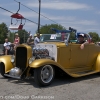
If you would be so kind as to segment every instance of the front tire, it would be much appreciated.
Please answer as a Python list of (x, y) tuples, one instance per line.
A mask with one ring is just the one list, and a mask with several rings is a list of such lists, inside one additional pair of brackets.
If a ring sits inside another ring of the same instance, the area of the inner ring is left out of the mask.
[(34, 79), (36, 83), (40, 86), (45, 86), (50, 85), (54, 78), (55, 73), (54, 68), (50, 65), (46, 65), (39, 68), (36, 68), (34, 71)]
[(1, 62), (0, 65), (0, 71), (1, 75), (5, 78), (9, 78), (3, 74), (5, 74), (5, 68), (4, 63)]

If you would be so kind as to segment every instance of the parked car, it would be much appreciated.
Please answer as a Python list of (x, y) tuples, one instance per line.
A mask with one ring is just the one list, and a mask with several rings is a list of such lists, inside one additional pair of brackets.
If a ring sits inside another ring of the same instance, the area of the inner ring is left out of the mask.
[[(48, 34), (42, 34), (41, 38), (40, 39), (40, 43), (35, 47), (33, 49), (29, 46), (25, 44), (22, 44), (17, 47), (16, 50), (15, 56), (13, 55), (9, 55), (1, 56), (0, 59), (0, 71), (2, 76), (5, 77), (10, 77), (18, 79), (23, 79), (29, 77), (34, 77), (35, 83), (41, 86), (46, 86), (51, 84), (53, 80), (56, 73), (56, 71), (59, 75), (60, 73), (57, 69), (61, 70), (69, 75), (73, 77), (79, 77), (88, 75), (100, 72), (100, 46), (98, 46), (95, 44), (91, 43), (87, 44), (83, 50), (80, 49), (80, 44), (75, 44), (75, 40), (74, 43), (70, 41), (70, 31), (66, 33)], [(86, 35), (87, 37), (86, 38), (88, 42), (89, 38), (88, 35)]]

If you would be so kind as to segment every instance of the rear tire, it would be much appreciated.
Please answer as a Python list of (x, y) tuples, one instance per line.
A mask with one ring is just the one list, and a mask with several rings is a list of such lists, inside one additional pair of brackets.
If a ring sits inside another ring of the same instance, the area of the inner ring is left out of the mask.
[(36, 68), (34, 71), (34, 79), (37, 85), (38, 84), (40, 86), (46, 86), (50, 85), (54, 78), (55, 74), (54, 68), (50, 65), (46, 65), (39, 68)]

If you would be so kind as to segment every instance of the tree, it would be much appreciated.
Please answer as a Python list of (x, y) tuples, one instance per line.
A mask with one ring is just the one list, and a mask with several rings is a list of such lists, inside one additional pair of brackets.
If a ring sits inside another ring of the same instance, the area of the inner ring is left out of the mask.
[(92, 38), (93, 43), (94, 42), (98, 42), (99, 40), (99, 35), (95, 32), (89, 32), (89, 34)]
[(5, 23), (1, 23), (0, 26), (0, 44), (4, 43), (5, 38), (7, 38), (7, 34), (9, 31), (7, 25)]
[(10, 34), (8, 38), (10, 41), (11, 42), (13, 43), (14, 41), (14, 32), (10, 32)]
[(70, 35), (70, 40), (76, 40), (76, 37), (74, 32), (71, 32)]
[(43, 26), (40, 28), (40, 34), (54, 34), (55, 32), (51, 30), (51, 28), (55, 28), (59, 30), (64, 30), (66, 29), (62, 26), (57, 24), (53, 24), (47, 25), (47, 24)]
[[(55, 34), (55, 31), (52, 31), (51, 28), (54, 28), (60, 30), (66, 30), (66, 28), (62, 26), (57, 24), (54, 24), (48, 25), (47, 24), (43, 26), (40, 28), (40, 34)], [(72, 32), (70, 34), (70, 40), (75, 40), (76, 39), (75, 34), (76, 33)]]

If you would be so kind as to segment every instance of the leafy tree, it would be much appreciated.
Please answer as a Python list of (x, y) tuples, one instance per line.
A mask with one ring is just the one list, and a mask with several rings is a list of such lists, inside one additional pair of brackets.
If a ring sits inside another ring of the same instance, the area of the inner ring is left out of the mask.
[(99, 39), (99, 35), (95, 32), (89, 32), (89, 33), (92, 38), (93, 43), (94, 42), (98, 42), (100, 38)]
[(40, 34), (54, 34), (55, 32), (51, 30), (51, 28), (55, 28), (59, 30), (64, 30), (66, 29), (62, 26), (57, 24), (53, 24), (47, 25), (47, 24), (43, 26), (40, 28)]
[(10, 41), (11, 42), (13, 43), (14, 41), (14, 32), (10, 32), (8, 38)]
[(76, 33), (72, 32), (70, 34), (70, 40), (76, 40), (75, 34)]
[(7, 38), (7, 34), (9, 31), (6, 24), (5, 23), (1, 23), (0, 26), (0, 44), (4, 43), (5, 38)]
[[(55, 34), (55, 31), (52, 31), (51, 28), (54, 28), (60, 30), (66, 30), (66, 28), (62, 26), (57, 24), (54, 24), (48, 25), (47, 24), (43, 26), (40, 28), (40, 34)], [(75, 34), (76, 33), (72, 32), (70, 34), (70, 40), (75, 40), (76, 38), (75, 39)]]

